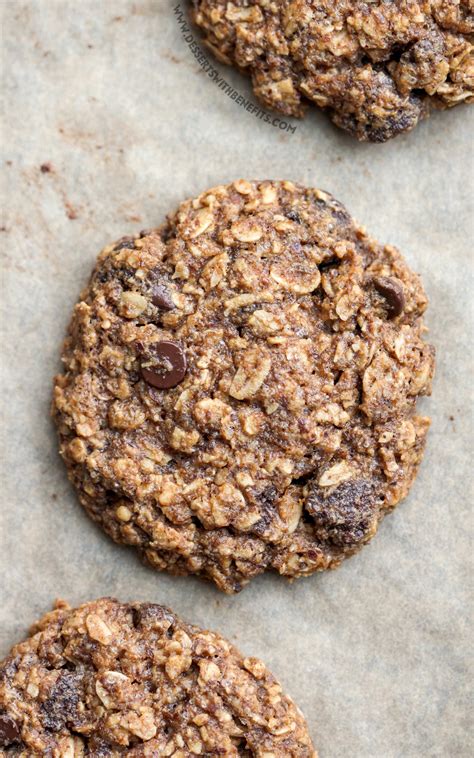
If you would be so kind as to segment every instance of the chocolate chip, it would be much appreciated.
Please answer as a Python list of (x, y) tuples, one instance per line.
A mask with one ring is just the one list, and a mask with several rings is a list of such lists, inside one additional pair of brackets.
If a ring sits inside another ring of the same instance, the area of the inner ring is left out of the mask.
[(130, 237), (124, 237), (116, 244), (114, 248), (114, 252), (117, 252), (123, 249), (134, 249), (135, 245), (134, 238)]
[(299, 215), (296, 211), (292, 210), (291, 210), (286, 213), (288, 219), (289, 219), (297, 223), (301, 223), (301, 219)]
[(387, 314), (389, 318), (394, 318), (398, 316), (403, 312), (405, 305), (405, 298), (402, 284), (399, 280), (387, 277), (376, 277), (373, 281), (376, 290), (386, 301)]
[(153, 287), (152, 292), (152, 302), (155, 306), (164, 310), (171, 310), (175, 308), (175, 306), (168, 289), (164, 285), (158, 284)]
[(152, 346), (152, 355), (141, 364), (141, 373), (144, 380), (149, 384), (160, 389), (166, 389), (171, 388), (179, 384), (185, 376), (187, 367), (186, 358), (183, 348), (179, 345), (170, 341), (162, 341)]
[(15, 721), (7, 713), (0, 713), (0, 746), (5, 747), (20, 740), (20, 731)]
[(341, 264), (342, 260), (336, 257), (331, 257), (321, 262), (318, 266), (321, 273), (332, 268), (337, 268)]

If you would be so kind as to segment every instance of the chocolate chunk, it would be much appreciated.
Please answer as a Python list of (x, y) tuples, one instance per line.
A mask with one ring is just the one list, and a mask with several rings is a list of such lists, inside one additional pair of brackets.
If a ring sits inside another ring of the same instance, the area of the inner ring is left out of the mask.
[(402, 284), (399, 280), (387, 277), (376, 277), (373, 281), (376, 290), (386, 301), (387, 314), (389, 318), (394, 318), (398, 316), (403, 312), (405, 305), (405, 298)]
[(153, 355), (142, 364), (141, 369), (141, 373), (144, 380), (149, 384), (160, 389), (166, 389), (174, 387), (182, 381), (186, 373), (187, 366), (185, 353), (181, 346), (171, 341), (163, 341), (155, 344), (152, 348)]
[(376, 520), (378, 507), (378, 500), (373, 483), (363, 479), (345, 481), (329, 494), (325, 493), (323, 489), (316, 485), (310, 494), (306, 503), (306, 510), (312, 516), (318, 538), (327, 543), (339, 546), (352, 548), (366, 541), (372, 534), (373, 525)]
[(20, 731), (15, 721), (6, 713), (0, 713), (0, 746), (5, 747), (20, 740)]
[(79, 707), (80, 697), (82, 693), (82, 678), (80, 674), (65, 672), (60, 674), (48, 697), (41, 706), (42, 722), (44, 727), (58, 733), (66, 724), (73, 724), (77, 722), (79, 718)]
[(175, 308), (175, 306), (168, 289), (164, 285), (158, 284), (153, 287), (152, 292), (152, 302), (155, 306), (164, 310), (171, 310)]

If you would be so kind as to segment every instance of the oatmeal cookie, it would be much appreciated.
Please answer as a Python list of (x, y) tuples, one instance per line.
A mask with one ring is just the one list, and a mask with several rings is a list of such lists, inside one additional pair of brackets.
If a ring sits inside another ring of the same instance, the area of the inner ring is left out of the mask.
[(84, 508), (115, 541), (134, 545), (152, 566), (176, 573), (205, 575), (227, 592), (237, 592), (250, 578), (270, 568), (292, 578), (336, 566), (374, 536), (380, 519), (408, 493), (422, 455), (429, 420), (414, 413), (417, 397), (429, 393), (434, 361), (433, 349), (423, 341), (422, 315), (427, 301), (418, 276), (410, 271), (396, 248), (376, 244), (329, 193), (284, 182), (237, 181), (229, 186), (220, 186), (182, 204), (163, 226), (108, 246), (101, 253), (91, 279), (74, 311), (63, 353), (64, 373), (56, 377), (53, 411), (59, 432), (61, 453)]
[(48, 756), (52, 758), (109, 757), (151, 758), (204, 756), (278, 758), (317, 758), (302, 715), (261, 661), (255, 658), (245, 658), (230, 644), (217, 634), (186, 624), (164, 606), (146, 603), (123, 604), (113, 599), (105, 598), (72, 609), (62, 601), (34, 625), (29, 638), (16, 646), (0, 665), (0, 754), (8, 756)]
[(327, 110), (333, 122), (362, 140), (382, 142), (415, 126), (419, 119), (428, 113), (430, 106), (443, 109), (474, 100), (474, 63), (473, 50), (474, 20), (472, 0), (377, 0), (370, 2), (358, 0), (246, 0), (193, 0), (191, 15), (204, 34), (206, 44), (222, 62), (233, 64), (250, 75), (255, 93), (265, 106), (289, 116), (302, 116), (305, 102), (310, 101)]

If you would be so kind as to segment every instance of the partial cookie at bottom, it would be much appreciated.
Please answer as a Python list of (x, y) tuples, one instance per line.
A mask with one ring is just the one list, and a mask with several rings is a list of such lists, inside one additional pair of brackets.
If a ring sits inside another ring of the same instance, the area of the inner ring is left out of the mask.
[(49, 756), (53, 758), (118, 758), (125, 755), (131, 758), (190, 758), (194, 756), (219, 756), (230, 758), (317, 758), (303, 716), (260, 660), (245, 657), (219, 635), (185, 623), (164, 606), (145, 603), (124, 604), (108, 597), (72, 609), (62, 601), (34, 625), (29, 638), (15, 646), (8, 657), (0, 663), (0, 753), (11, 758)]

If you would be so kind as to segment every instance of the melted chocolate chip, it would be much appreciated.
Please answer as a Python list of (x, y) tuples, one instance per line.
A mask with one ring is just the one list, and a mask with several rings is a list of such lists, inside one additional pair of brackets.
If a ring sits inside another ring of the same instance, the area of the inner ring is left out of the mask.
[(168, 289), (164, 285), (158, 284), (153, 287), (152, 292), (152, 302), (155, 306), (164, 310), (171, 310), (175, 308), (175, 306)]
[(318, 265), (318, 267), (321, 273), (325, 271), (330, 269), (339, 267), (342, 261), (341, 259), (336, 257), (332, 257), (325, 260)]
[(301, 219), (299, 215), (296, 211), (292, 210), (291, 210), (286, 213), (288, 219), (289, 219), (297, 223), (301, 223)]
[(261, 493), (259, 493), (258, 498), (259, 503), (262, 505), (264, 510), (274, 508), (275, 503), (276, 499), (277, 501), (278, 491), (275, 486), (271, 485), (265, 487)]
[(5, 747), (20, 740), (20, 731), (14, 719), (6, 713), (0, 713), (0, 746)]
[(79, 718), (79, 705), (82, 682), (82, 678), (80, 674), (63, 672), (59, 676), (48, 697), (41, 706), (41, 715), (43, 726), (55, 732), (59, 731), (68, 723), (75, 723)]
[(135, 245), (134, 240), (134, 238), (130, 237), (124, 237), (115, 245), (114, 250), (116, 252), (120, 251), (122, 249), (134, 249)]
[(378, 498), (374, 484), (366, 479), (345, 481), (328, 494), (323, 489), (316, 485), (312, 489), (306, 503), (306, 510), (312, 516), (317, 535), (322, 541), (338, 546), (354, 547), (366, 541), (372, 532), (373, 526), (378, 510)]
[(376, 277), (373, 281), (374, 286), (379, 295), (380, 295), (385, 299), (386, 303), (387, 314), (389, 318), (394, 318), (398, 316), (403, 312), (405, 305), (405, 298), (402, 284), (399, 280), (387, 277)]
[(187, 368), (186, 357), (183, 348), (179, 345), (170, 341), (163, 341), (155, 344), (152, 348), (152, 354), (147, 360), (142, 363), (141, 372), (143, 379), (149, 384), (160, 389), (166, 389), (174, 387), (180, 383), (184, 378)]
[(165, 631), (174, 625), (176, 620), (172, 613), (166, 608), (157, 604), (143, 603), (132, 608), (132, 615), (135, 628), (150, 629)]
[(259, 492), (249, 493), (248, 494), (258, 508), (260, 513), (260, 517), (258, 521), (251, 526), (251, 533), (261, 536), (265, 534), (274, 521), (277, 515), (277, 505), (280, 494), (274, 485), (269, 485)]

